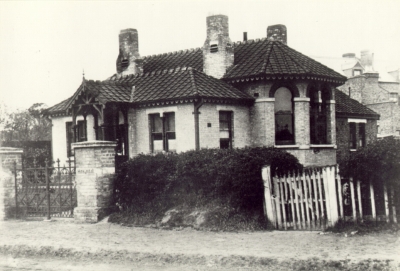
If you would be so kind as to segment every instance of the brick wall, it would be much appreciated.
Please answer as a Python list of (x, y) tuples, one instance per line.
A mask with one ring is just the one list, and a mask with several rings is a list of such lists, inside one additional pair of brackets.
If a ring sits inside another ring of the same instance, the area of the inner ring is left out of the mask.
[(89, 142), (74, 143), (75, 152), (76, 174), (76, 184), (78, 205), (74, 210), (74, 217), (75, 221), (92, 223), (97, 222), (110, 212), (113, 188), (113, 183), (115, 168), (115, 153), (114, 149), (117, 144), (107, 141), (87, 141)]
[[(229, 37), (229, 28), (228, 17), (224, 15), (216, 15), (212, 16), (208, 16), (206, 22), (207, 20), (207, 37), (205, 42), (203, 46), (203, 70), (205, 74), (212, 76), (219, 79), (225, 74), (227, 68), (232, 65), (234, 60), (233, 45)], [(217, 51), (213, 51), (212, 46), (217, 46)]]
[(318, 166), (335, 165), (337, 161), (336, 160), (336, 150), (332, 148), (314, 148), (312, 149), (286, 149), (286, 151), (297, 157), (300, 163), (307, 167), (312, 166)]
[(0, 150), (0, 221), (15, 215), (16, 210), (15, 199), (15, 184), (14, 175), (12, 171), (14, 167), (14, 162), (16, 162), (17, 168), (20, 169), (22, 165), (22, 156), (23, 150), (15, 148), (1, 147)]
[[(348, 155), (350, 154), (350, 128), (349, 123), (347, 118), (337, 118), (337, 126), (336, 130), (337, 136), (336, 141), (337, 139), (337, 159), (339, 163), (342, 160)], [(377, 120), (367, 120), (365, 127), (366, 137), (366, 145), (370, 144), (372, 141), (376, 140), (377, 136)], [(360, 136), (358, 127), (356, 127), (356, 137), (359, 138)]]
[(380, 118), (378, 122), (379, 126), (378, 131), (378, 135), (381, 136), (385, 136), (392, 135), (396, 134), (396, 127), (398, 127), (400, 123), (399, 120), (400, 113), (400, 109), (398, 105), (394, 102), (387, 102), (383, 103), (380, 103), (368, 105), (369, 108), (380, 114)]
[[(250, 126), (250, 120), (249, 111), (248, 107), (244, 106), (234, 105), (223, 105), (209, 104), (205, 104), (199, 109), (201, 113), (199, 119), (200, 143), (200, 148), (219, 148), (220, 144), (219, 123), (219, 111), (229, 111), (233, 112), (233, 148), (242, 148), (250, 145), (250, 138), (249, 134)], [(208, 127), (210, 123), (211, 127)]]

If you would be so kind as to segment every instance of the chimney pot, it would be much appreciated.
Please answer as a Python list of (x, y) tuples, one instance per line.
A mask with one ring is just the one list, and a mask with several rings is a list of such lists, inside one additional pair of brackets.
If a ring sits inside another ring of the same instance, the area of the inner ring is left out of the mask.
[(344, 58), (355, 58), (355, 53), (346, 53), (341, 56)]
[(247, 41), (247, 32), (243, 32), (243, 41)]
[(286, 26), (281, 24), (276, 24), (278, 25), (274, 25), (268, 26), (267, 31), (267, 39), (277, 41), (279, 41), (286, 45), (287, 43), (287, 31)]

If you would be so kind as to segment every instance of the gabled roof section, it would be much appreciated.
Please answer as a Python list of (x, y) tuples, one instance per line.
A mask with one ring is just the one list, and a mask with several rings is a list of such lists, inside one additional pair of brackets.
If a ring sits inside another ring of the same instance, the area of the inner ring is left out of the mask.
[(352, 99), (347, 95), (341, 91), (337, 89), (335, 91), (336, 104), (335, 108), (336, 114), (339, 117), (361, 117), (369, 119), (379, 119), (380, 115), (375, 112), (364, 105), (353, 99)]
[(256, 76), (274, 77), (285, 76), (316, 77), (337, 82), (344, 83), (346, 79), (344, 76), (325, 66), (311, 58), (302, 54), (282, 43), (278, 41), (273, 41), (265, 39), (252, 41), (240, 42), (235, 43), (235, 54), (234, 65), (228, 69), (224, 77), (225, 80), (247, 78)]
[(171, 101), (179, 99), (211, 98), (215, 99), (253, 101), (254, 98), (224, 82), (191, 68), (178, 68), (169, 70), (153, 72), (142, 75), (132, 75), (123, 77), (118, 79), (112, 78), (113, 82), (128, 84), (135, 88), (133, 93), (131, 102), (136, 103), (146, 103), (160, 101)]
[(173, 52), (156, 55), (147, 56), (143, 58), (143, 73), (150, 73), (156, 71), (161, 71), (166, 70), (175, 69), (179, 67), (191, 67), (200, 71), (204, 70), (203, 69), (203, 57), (201, 48), (195, 48), (197, 49), (192, 49)]
[(48, 114), (63, 113), (68, 113), (67, 111), (70, 109), (79, 96), (86, 92), (95, 94), (95, 100), (101, 104), (105, 104), (108, 102), (129, 102), (131, 86), (127, 84), (109, 81), (100, 81), (86, 80), (84, 79), (82, 83), (74, 94), (69, 98), (47, 109)]

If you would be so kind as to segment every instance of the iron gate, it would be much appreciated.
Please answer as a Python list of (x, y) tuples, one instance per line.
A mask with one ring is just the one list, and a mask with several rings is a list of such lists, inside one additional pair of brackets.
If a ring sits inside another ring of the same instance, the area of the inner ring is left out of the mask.
[(50, 166), (46, 160), (44, 167), (36, 166), (36, 162), (33, 163), (33, 167), (17, 169), (16, 163), (14, 163), (15, 189), (16, 213), (25, 216), (46, 216), (49, 220), (51, 216), (56, 217), (67, 217), (72, 218), (74, 209), (77, 205), (77, 196), (75, 178), (75, 167), (69, 158), (67, 166), (60, 166), (60, 161), (56, 160), (56, 166)]

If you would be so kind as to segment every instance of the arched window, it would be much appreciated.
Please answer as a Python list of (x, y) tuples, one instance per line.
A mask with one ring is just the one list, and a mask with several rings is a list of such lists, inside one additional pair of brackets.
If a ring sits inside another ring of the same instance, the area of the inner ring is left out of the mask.
[(276, 90), (275, 95), (275, 145), (283, 145), (294, 144), (294, 136), (293, 105), (293, 96), (291, 92), (287, 87), (281, 87)]
[(329, 90), (325, 88), (321, 89), (317, 89), (316, 87), (311, 87), (309, 92), (310, 98), (310, 140), (311, 144), (328, 144), (328, 125), (327, 125), (329, 110), (329, 105), (327, 102), (329, 99)]

